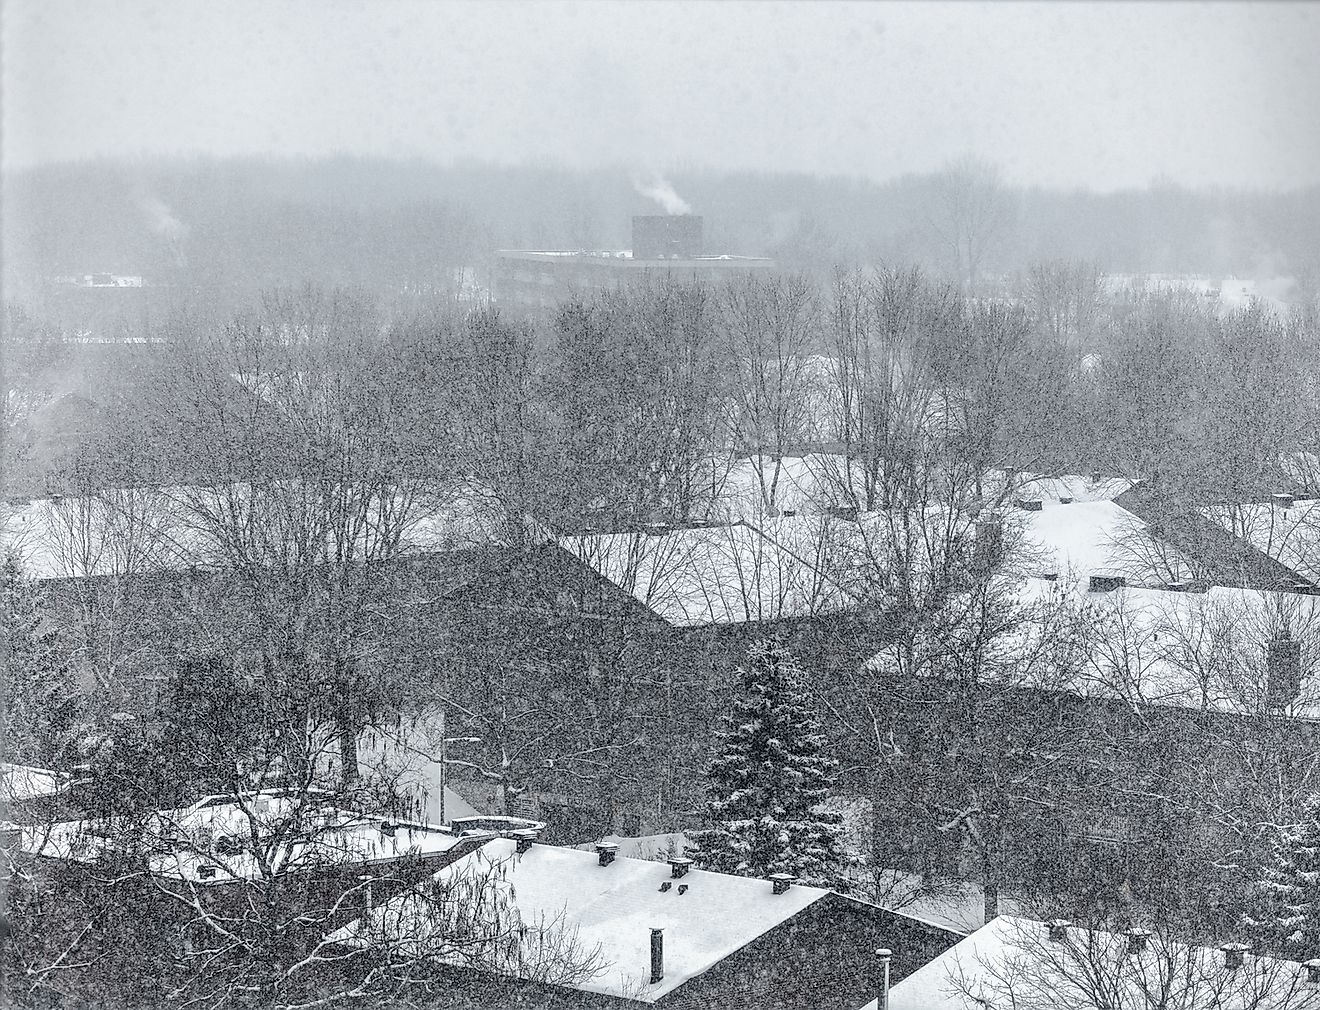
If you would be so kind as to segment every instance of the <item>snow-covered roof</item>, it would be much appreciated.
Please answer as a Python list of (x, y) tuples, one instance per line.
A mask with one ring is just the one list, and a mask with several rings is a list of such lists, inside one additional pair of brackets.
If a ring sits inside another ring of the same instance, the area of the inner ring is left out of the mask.
[(1045, 475), (1030, 473), (1011, 473), (993, 468), (985, 473), (983, 482), (987, 496), (996, 497), (1007, 492), (1017, 498), (1038, 499), (1055, 502), (1070, 498), (1075, 502), (1111, 501), (1132, 488), (1133, 482), (1123, 478), (1098, 478), (1077, 474)]
[(48, 769), (5, 762), (0, 762), (0, 802), (5, 804), (57, 796), (69, 788), (70, 778), (68, 774)]
[[(107, 491), (95, 496), (68, 496), (7, 505), (0, 512), (5, 548), (15, 554), (27, 576), (38, 579), (80, 578), (227, 566), (227, 545), (214, 537), (215, 530), (243, 530), (251, 548), (278, 554), (288, 546), (280, 523), (288, 520), (289, 510), (271, 508), (270, 502), (281, 498), (281, 492), (264, 489), (256, 495), (248, 484), (208, 487), (187, 485)], [(424, 553), (499, 542), (506, 513), (486, 489), (464, 484), (439, 501), (389, 501), (389, 524), (401, 530), (401, 552)], [(377, 523), (382, 503), (373, 502), (356, 550), (360, 556), (370, 538), (383, 535)], [(327, 528), (327, 551), (334, 553)], [(311, 516), (301, 524), (313, 530)], [(314, 507), (315, 499), (309, 496), (308, 508)]]
[[(305, 802), (309, 797), (289, 798), (270, 793), (247, 794), (241, 804), (232, 796), (208, 796), (187, 807), (156, 812), (147, 822), (140, 842), (148, 850), (147, 867), (159, 877), (215, 884), (258, 877), (262, 871), (249, 846), (252, 832), (269, 837), (277, 825), (285, 837), (278, 843), (272, 841), (266, 855), (269, 865), (286, 873), (334, 864), (369, 865), (448, 852), (463, 840), (461, 836), (435, 825), (387, 821), (332, 807), (309, 810), (303, 821), (295, 821), (294, 802)], [(109, 832), (95, 821), (79, 820), (24, 828), (21, 849), (31, 855), (83, 861), (94, 860), (120, 843), (113, 835), (127, 826), (113, 826)]]
[(1266, 650), (1270, 642), (1285, 636), (1300, 642), (1301, 684), (1296, 700), (1284, 709), (1294, 718), (1320, 718), (1320, 596), (1216, 587), (1200, 593), (1129, 587), (1103, 592), (1087, 592), (1068, 584), (1028, 578), (1022, 585), (1020, 599), (1026, 603), (1083, 605), (1086, 609), (1087, 637), (1081, 666), (1066, 683), (1051, 682), (1051, 671), (1045, 671), (1041, 686), (1058, 687), (1086, 696), (1122, 698), (1133, 703), (1155, 704), (1240, 714), (1264, 712), (1266, 705)]
[[(1131, 545), (1146, 537), (1147, 523), (1113, 501), (1104, 499), (1078, 500), (1066, 504), (1056, 499), (1041, 497), (1039, 510), (1013, 512), (1014, 520), (1022, 522), (1024, 547), (1032, 556), (1026, 568), (1038, 575), (1052, 574), (1087, 584), (1091, 575), (1129, 574), (1134, 580), (1142, 578), (1143, 559), (1131, 552)], [(1162, 549), (1164, 556), (1171, 559), (1178, 555), (1173, 548), (1166, 545)]]
[[(1297, 962), (1246, 955), (1244, 968), (1230, 973), (1224, 966), (1224, 953), (1220, 949), (1184, 945), (1152, 938), (1145, 953), (1129, 954), (1126, 934), (1067, 926), (1067, 940), (1049, 941), (1049, 925), (1035, 920), (1001, 915), (890, 987), (888, 1010), (967, 1010), (966, 990), (988, 999), (1003, 998), (1008, 987), (1023, 1007), (1066, 1006), (1071, 1010), (1101, 1010), (1105, 1006), (1148, 1006), (1147, 995), (1152, 988), (1165, 993), (1170, 1005), (1222, 1006), (1227, 1010), (1275, 1010), (1320, 1006), (1316, 988), (1308, 984), (1306, 970)], [(858, 1010), (877, 1010), (875, 999)]]
[(854, 534), (857, 524), (821, 515), (804, 515), (723, 526), (679, 529), (655, 533), (637, 531), (560, 538), (559, 545), (672, 625), (681, 626), (751, 622), (832, 612), (851, 606), (856, 600), (837, 582), (837, 560), (844, 538)]
[(1231, 533), (1244, 539), (1259, 550), (1307, 580), (1320, 583), (1320, 500), (1302, 499), (1293, 501), (1285, 507), (1281, 504), (1243, 504), (1233, 506), (1231, 510), (1209, 509), (1208, 514)]
[[(504, 888), (523, 923), (557, 923), (574, 932), (582, 949), (598, 951), (599, 974), (574, 985), (583, 990), (652, 1003), (831, 892), (824, 889), (795, 884), (776, 896), (771, 881), (691, 869), (679, 880), (672, 880), (668, 864), (619, 856), (603, 867), (595, 853), (537, 843), (519, 855), (512, 840), (496, 839), (437, 872), (437, 882), (479, 877)], [(650, 984), (651, 929), (663, 929), (664, 978), (657, 984)], [(399, 895), (376, 913), (386, 920), (399, 909), (407, 907), (405, 895)], [(345, 938), (353, 936), (354, 923), (343, 930)]]
[(849, 505), (847, 490), (851, 485), (860, 495), (865, 486), (860, 462), (836, 453), (809, 453), (801, 456), (774, 457), (762, 455), (739, 457), (730, 463), (714, 497), (711, 510), (730, 521), (750, 520), (765, 516), (772, 508), (777, 512), (818, 513), (833, 507)]
[[(651, 835), (633, 836), (607, 835), (600, 841), (617, 845), (617, 854), (622, 857), (662, 862), (675, 855), (682, 855), (688, 847), (688, 837), (681, 831)], [(586, 842), (575, 846), (581, 851), (594, 851), (595, 842)]]

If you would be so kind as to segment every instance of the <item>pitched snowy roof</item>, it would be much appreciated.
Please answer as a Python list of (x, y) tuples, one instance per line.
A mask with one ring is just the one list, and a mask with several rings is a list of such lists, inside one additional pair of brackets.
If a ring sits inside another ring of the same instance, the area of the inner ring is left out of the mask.
[[(964, 1010), (969, 1005), (962, 988), (991, 998), (1003, 995), (1003, 978), (1012, 979), (1013, 993), (1026, 1006), (1045, 1006), (1052, 1000), (1066, 1001), (1070, 1010), (1102, 1010), (1094, 996), (1122, 1005), (1145, 1006), (1153, 980), (1165, 983), (1172, 1003), (1181, 1006), (1186, 998), (1231, 1010), (1276, 1010), (1320, 1006), (1319, 990), (1307, 984), (1304, 966), (1292, 961), (1247, 955), (1244, 967), (1231, 974), (1225, 969), (1222, 950), (1151, 940), (1145, 953), (1129, 954), (1127, 935), (1069, 926), (1066, 941), (1048, 941), (1048, 924), (1030, 919), (1001, 915), (890, 987), (888, 1010)], [(858, 1010), (877, 1010), (874, 1000)], [(1085, 979), (1080, 986), (1064, 980)]]
[(850, 524), (827, 516), (796, 516), (723, 526), (673, 530), (660, 533), (630, 532), (559, 538), (560, 546), (628, 593), (668, 623), (678, 626), (729, 624), (804, 616), (841, 610), (855, 601), (837, 582), (835, 558)]
[(717, 487), (712, 510), (729, 521), (748, 520), (765, 516), (771, 506), (779, 512), (816, 513), (849, 504), (847, 490), (850, 486), (860, 491), (865, 485), (860, 461), (849, 459), (841, 454), (820, 452), (796, 456), (775, 457), (760, 455), (741, 457), (725, 464), (726, 470), (721, 479), (717, 468)]
[[(595, 852), (538, 844), (519, 855), (512, 840), (496, 839), (437, 872), (438, 882), (469, 880), (476, 875), (503, 889), (524, 923), (557, 923), (574, 932), (583, 950), (596, 950), (602, 970), (594, 977), (574, 984), (582, 990), (652, 1003), (831, 892), (824, 889), (795, 885), (777, 896), (770, 881), (691, 869), (679, 880), (672, 880), (668, 864), (619, 856), (608, 866), (601, 866)], [(651, 929), (663, 929), (664, 978), (657, 984), (650, 984)], [(406, 894), (389, 901), (378, 913), (385, 919), (405, 905)], [(344, 929), (344, 937), (353, 936), (354, 923)]]
[(1122, 478), (1098, 478), (1077, 474), (1045, 475), (1030, 473), (1014, 473), (993, 469), (984, 475), (984, 487), (988, 496), (996, 497), (1008, 491), (1017, 498), (1032, 498), (1057, 502), (1068, 497), (1077, 502), (1111, 501), (1133, 487), (1132, 481)]
[(68, 789), (71, 777), (65, 773), (37, 767), (4, 762), (0, 762), (0, 802), (6, 804), (56, 796)]
[(1320, 582), (1320, 500), (1301, 499), (1283, 507), (1271, 504), (1246, 504), (1234, 506), (1232, 520), (1220, 510), (1211, 510), (1210, 515), (1236, 536), (1240, 536), (1262, 552), (1308, 580)]
[[(263, 548), (276, 555), (286, 547), (278, 522), (287, 521), (289, 509), (272, 509), (246, 484), (210, 486), (181, 485), (108, 491), (96, 496), (66, 496), (5, 506), (0, 513), (0, 527), (6, 547), (14, 552), (27, 576), (37, 579), (80, 578), (226, 566), (226, 545), (213, 536), (215, 529), (242, 529), (256, 548), (262, 535), (271, 538)], [(402, 553), (425, 553), (499, 541), (505, 513), (486, 489), (476, 485), (460, 485), (442, 500), (412, 503), (401, 516), (402, 502), (390, 502), (390, 523), (401, 530)], [(380, 502), (374, 499), (366, 512), (366, 528), (353, 548), (361, 554), (369, 537), (377, 537)], [(313, 531), (312, 515), (294, 521)], [(267, 513), (278, 516), (267, 529), (262, 522)], [(300, 491), (291, 485), (291, 496), (295, 501)]]
[[(248, 847), (254, 826), (259, 836), (279, 827), (285, 840), (271, 843), (265, 855), (273, 867), (291, 873), (328, 865), (362, 865), (386, 863), (411, 857), (426, 857), (448, 852), (465, 839), (439, 826), (402, 822), (394, 825), (392, 833), (382, 829), (383, 820), (328, 806), (310, 813), (300, 827), (290, 827), (295, 801), (269, 793), (246, 794), (242, 806), (233, 796), (206, 796), (188, 807), (158, 811), (148, 821), (141, 839), (148, 852), (147, 864), (152, 873), (162, 877), (215, 884), (258, 877), (262, 871)], [(89, 861), (119, 843), (94, 821), (79, 820), (24, 828), (21, 849), (32, 856)], [(306, 795), (295, 802), (307, 802)]]
[[(1014, 520), (1022, 523), (1024, 546), (1032, 556), (1026, 569), (1038, 575), (1052, 574), (1086, 584), (1091, 575), (1105, 575), (1137, 571), (1143, 567), (1142, 558), (1131, 553), (1130, 548), (1136, 539), (1148, 536), (1148, 526), (1144, 521), (1111, 500), (1077, 500), (1066, 504), (1058, 500), (1043, 498), (1037, 511), (1019, 510), (1013, 513)], [(1179, 555), (1166, 545), (1163, 549), (1165, 557), (1171, 559)]]
[(1087, 607), (1089, 632), (1082, 668), (1066, 685), (1052, 684), (1082, 695), (1120, 698), (1133, 702), (1243, 714), (1264, 712), (1266, 700), (1266, 650), (1269, 642), (1287, 636), (1301, 643), (1301, 690), (1285, 713), (1297, 718), (1320, 718), (1320, 596), (1215, 587), (1201, 593), (1130, 587), (1104, 592), (1086, 592), (1070, 585), (1029, 578), (1021, 585), (1021, 601), (1048, 605), (1069, 602)]

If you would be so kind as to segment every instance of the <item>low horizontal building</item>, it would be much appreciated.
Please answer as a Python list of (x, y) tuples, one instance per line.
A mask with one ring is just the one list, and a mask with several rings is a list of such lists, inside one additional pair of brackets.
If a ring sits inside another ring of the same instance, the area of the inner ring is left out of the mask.
[(775, 268), (773, 259), (730, 255), (709, 255), (702, 252), (702, 217), (691, 215), (634, 216), (632, 249), (624, 250), (499, 250), (496, 254), (494, 297), (500, 308), (531, 315), (544, 315), (571, 297), (619, 288), (651, 276), (684, 281), (718, 282), (751, 272), (763, 272)]
[[(855, 1008), (874, 985), (873, 951), (878, 945), (894, 949), (894, 976), (904, 977), (958, 941), (962, 935), (937, 925), (889, 911), (823, 888), (802, 886), (784, 878), (748, 878), (694, 869), (682, 856), (665, 863), (617, 856), (617, 846), (604, 841), (593, 852), (500, 838), (439, 871), (436, 881), (456, 887), (474, 881), (501, 891), (505, 909), (511, 905), (539, 949), (574, 949), (590, 960), (591, 969), (546, 989), (538, 1007), (623, 1007), (647, 1004), (675, 1008)], [(372, 927), (395, 937), (412, 930), (420, 946), (439, 925), (427, 921), (417, 904), (402, 893), (373, 911)], [(536, 969), (522, 948), (510, 952), (501, 965), (502, 973), (536, 982)], [(336, 939), (345, 944), (369, 943), (367, 927), (357, 921), (345, 927)], [(558, 936), (544, 935), (548, 923)]]

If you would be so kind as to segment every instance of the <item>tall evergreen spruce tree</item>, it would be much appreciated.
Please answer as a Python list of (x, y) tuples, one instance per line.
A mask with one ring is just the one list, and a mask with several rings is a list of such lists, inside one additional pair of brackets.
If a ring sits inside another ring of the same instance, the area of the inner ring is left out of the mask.
[(1304, 960), (1320, 955), (1320, 795), (1315, 795), (1306, 805), (1302, 822), (1284, 830), (1274, 847), (1273, 859), (1255, 885), (1256, 901), (1242, 921), (1263, 952)]
[(842, 861), (840, 814), (819, 808), (829, 795), (837, 763), (822, 753), (825, 737), (805, 694), (803, 673), (790, 653), (778, 641), (761, 641), (750, 647), (747, 666), (742, 669), (743, 691), (719, 736), (721, 753), (708, 766), (709, 796), (706, 815), (711, 827), (691, 833), (696, 863), (710, 870), (753, 876), (789, 873), (806, 883), (829, 884)]

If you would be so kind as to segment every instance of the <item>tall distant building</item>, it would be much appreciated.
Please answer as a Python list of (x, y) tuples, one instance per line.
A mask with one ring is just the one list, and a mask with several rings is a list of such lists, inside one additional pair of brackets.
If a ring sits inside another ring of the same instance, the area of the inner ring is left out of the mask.
[(612, 289), (651, 275), (665, 275), (682, 280), (703, 280), (714, 283), (744, 273), (771, 270), (775, 264), (770, 258), (705, 254), (703, 244), (703, 218), (697, 215), (647, 215), (632, 218), (632, 248), (628, 250), (589, 251), (555, 250), (503, 250), (497, 251), (493, 298), (501, 308), (533, 315), (546, 314), (572, 295)]

